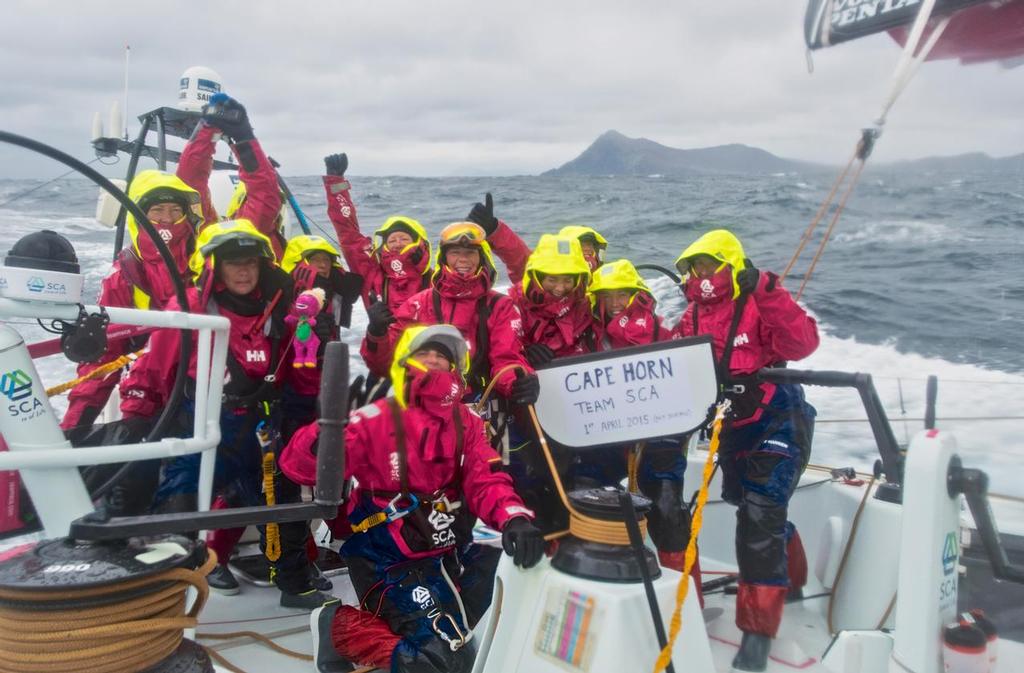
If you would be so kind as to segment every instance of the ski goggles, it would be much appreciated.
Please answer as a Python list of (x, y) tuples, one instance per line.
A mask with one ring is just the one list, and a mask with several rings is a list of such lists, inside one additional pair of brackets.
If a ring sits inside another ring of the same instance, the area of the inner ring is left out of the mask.
[(476, 224), (471, 222), (458, 222), (449, 225), (443, 229), (440, 235), (440, 246), (473, 246), (478, 247), (483, 245), (486, 240), (486, 233), (483, 228)]

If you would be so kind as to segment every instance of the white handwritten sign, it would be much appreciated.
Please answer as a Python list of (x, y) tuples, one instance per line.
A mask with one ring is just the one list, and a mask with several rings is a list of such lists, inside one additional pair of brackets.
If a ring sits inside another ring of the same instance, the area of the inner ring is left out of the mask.
[(709, 408), (716, 399), (717, 383), (710, 337), (696, 337), (688, 339), (559, 359), (552, 366), (538, 370), (540, 393), (536, 408), (541, 426), (552, 439), (567, 446), (578, 448), (624, 442), (686, 433), (698, 427), (705, 419)]

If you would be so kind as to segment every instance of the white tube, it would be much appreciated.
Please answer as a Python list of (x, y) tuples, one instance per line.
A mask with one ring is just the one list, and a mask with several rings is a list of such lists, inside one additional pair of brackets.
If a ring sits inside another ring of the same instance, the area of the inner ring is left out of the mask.
[[(56, 452), (74, 453), (59, 426), (41, 380), (21, 335), (8, 325), (0, 325), (0, 398), (4, 407), (0, 410), (0, 433), (6, 441), (9, 451), (0, 453), (0, 460), (14, 464), (25, 463), (31, 465), (32, 459)], [(78, 470), (62, 465), (46, 465), (65, 469), (21, 470), (21, 478), (32, 495), (33, 503), (49, 538), (67, 535), (72, 521), (92, 511), (93, 506)]]
[[(62, 445), (37, 443), (29, 444), (7, 441), (10, 452), (0, 452), (0, 470), (52, 469), (56, 468), (172, 457), (195, 453), (215, 447), (220, 433), (215, 437), (202, 439), (190, 438), (167, 438), (154, 442), (106, 446), (72, 448), (66, 441)], [(51, 485), (42, 492), (52, 491), (55, 487)]]
[(91, 140), (95, 141), (103, 138), (103, 126), (100, 114), (97, 110), (94, 116), (92, 127)]
[(204, 435), (208, 441), (210, 448), (204, 452), (201, 459), (198, 486), (198, 503), (200, 511), (206, 511), (211, 507), (215, 466), (216, 448), (220, 441), (220, 408), (223, 391), (225, 366), (228, 348), (228, 333), (217, 330), (213, 335), (213, 349), (211, 366), (207, 370), (207, 402), (208, 410), (205, 415), (206, 429)]

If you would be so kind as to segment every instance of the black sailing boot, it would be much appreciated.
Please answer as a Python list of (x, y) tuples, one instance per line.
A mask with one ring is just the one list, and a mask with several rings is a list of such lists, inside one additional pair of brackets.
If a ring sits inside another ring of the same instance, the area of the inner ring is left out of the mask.
[(768, 636), (744, 631), (739, 649), (733, 660), (732, 667), (734, 671), (757, 672), (765, 671), (772, 638)]

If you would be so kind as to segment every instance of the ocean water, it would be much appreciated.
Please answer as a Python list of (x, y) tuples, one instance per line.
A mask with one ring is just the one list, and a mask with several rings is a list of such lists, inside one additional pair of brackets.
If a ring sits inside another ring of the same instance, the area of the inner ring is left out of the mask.
[[(917, 174), (875, 168), (864, 174), (802, 298), (819, 322), (823, 340), (818, 352), (793, 367), (871, 372), (899, 440), (906, 441), (922, 426), (926, 376), (939, 376), (938, 426), (955, 431), (966, 463), (988, 469), (995, 491), (1024, 496), (1021, 469), (1024, 463), (1024, 355), (1019, 345), (1024, 327), (1024, 174)], [(835, 176), (815, 173), (750, 176), (544, 178), (538, 177), (458, 178), (352, 177), (353, 191), (364, 231), (373, 231), (388, 215), (401, 214), (419, 219), (433, 236), (447, 223), (461, 219), (488, 190), (494, 194), (497, 214), (532, 244), (541, 234), (575, 222), (597, 227), (610, 241), (608, 256), (670, 267), (683, 248), (706, 230), (725, 226), (737, 233), (757, 268), (782, 271)], [(64, 179), (0, 207), (0, 253), (25, 234), (45, 227), (59, 231), (73, 242), (87, 276), (87, 296), (94, 297), (112, 257), (113, 232), (94, 222), (97, 189), (80, 179)], [(819, 411), (812, 462), (869, 469), (877, 455), (857, 395), (852, 391), (810, 388), (807, 396)], [(308, 216), (332, 235), (319, 177), (289, 178), (289, 184)], [(648, 273), (663, 316), (673, 325), (685, 306), (679, 291), (664, 275)], [(73, 377), (73, 368), (59, 356), (38, 363), (48, 385)], [(0, 181), (0, 204), (43, 181)], [(47, 337), (34, 323), (15, 324), (32, 341)], [(365, 324), (365, 313), (357, 309), (350, 341), (357, 343)], [(809, 253), (785, 285), (798, 288)]]

